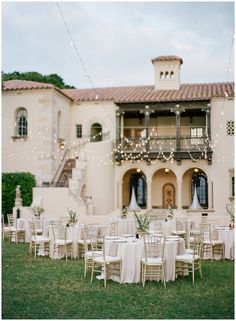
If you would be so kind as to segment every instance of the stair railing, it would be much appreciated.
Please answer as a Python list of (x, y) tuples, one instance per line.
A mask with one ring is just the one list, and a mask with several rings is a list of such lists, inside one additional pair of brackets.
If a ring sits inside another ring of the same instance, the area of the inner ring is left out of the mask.
[(235, 205), (234, 200), (232, 201), (231, 202), (226, 204), (226, 209), (231, 218), (232, 221), (234, 221), (235, 211)]
[(66, 148), (66, 150), (61, 161), (58, 166), (56, 171), (50, 184), (52, 186), (54, 186), (56, 181), (59, 177), (59, 175), (60, 175), (65, 164), (67, 155), (70, 151), (69, 147), (67, 150)]

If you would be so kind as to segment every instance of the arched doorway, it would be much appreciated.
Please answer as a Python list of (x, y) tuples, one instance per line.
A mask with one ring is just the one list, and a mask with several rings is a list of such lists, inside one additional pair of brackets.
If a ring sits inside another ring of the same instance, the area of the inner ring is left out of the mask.
[(195, 187), (196, 186), (198, 198), (200, 205), (204, 208), (208, 208), (208, 190), (207, 175), (203, 172), (194, 172), (192, 175), (192, 182), (191, 186), (192, 198), (193, 200), (193, 198)]
[(189, 168), (184, 174), (182, 178), (182, 204), (184, 209), (188, 209), (192, 203), (195, 187), (196, 185), (197, 194), (200, 205), (204, 208), (208, 208), (208, 180), (207, 175), (204, 171), (199, 168)]
[(170, 207), (168, 206), (175, 207), (175, 186), (171, 183), (166, 183), (163, 187), (163, 206), (161, 207), (166, 208)]
[(132, 188), (134, 188), (137, 204), (142, 208), (146, 208), (147, 204), (147, 188), (146, 177), (142, 171), (138, 169), (132, 169), (130, 170), (124, 174), (123, 181), (123, 189), (122, 206), (125, 207), (129, 205), (131, 197), (132, 192)]
[(99, 123), (95, 123), (91, 126), (90, 137), (90, 141), (93, 142), (97, 142), (102, 141), (102, 127)]

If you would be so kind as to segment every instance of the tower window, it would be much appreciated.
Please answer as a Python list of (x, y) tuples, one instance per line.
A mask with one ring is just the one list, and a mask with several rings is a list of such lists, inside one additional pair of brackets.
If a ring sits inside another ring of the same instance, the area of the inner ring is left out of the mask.
[(160, 72), (160, 79), (164, 79), (164, 73), (162, 72)]
[(169, 79), (169, 72), (167, 70), (165, 73), (165, 79)]
[(170, 73), (170, 78), (173, 79), (174, 79), (174, 72), (172, 70)]

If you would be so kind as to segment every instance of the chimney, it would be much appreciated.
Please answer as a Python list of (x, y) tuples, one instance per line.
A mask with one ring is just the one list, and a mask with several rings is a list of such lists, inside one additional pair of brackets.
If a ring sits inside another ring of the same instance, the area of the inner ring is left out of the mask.
[(155, 90), (176, 90), (180, 89), (180, 67), (183, 62), (182, 58), (180, 58), (176, 56), (160, 56), (151, 60), (154, 66), (155, 72)]

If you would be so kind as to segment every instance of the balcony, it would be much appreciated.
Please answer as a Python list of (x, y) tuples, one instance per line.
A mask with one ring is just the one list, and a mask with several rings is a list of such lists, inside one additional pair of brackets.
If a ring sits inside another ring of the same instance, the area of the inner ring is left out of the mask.
[[(116, 160), (118, 164), (125, 160), (130, 161), (145, 160), (149, 163), (154, 160), (160, 160), (164, 161), (174, 159), (180, 164), (182, 159), (190, 159), (193, 161), (200, 159), (206, 159), (210, 165), (211, 164), (212, 156), (212, 151), (210, 145), (210, 141), (207, 134), (207, 128), (203, 127), (198, 127), (202, 130), (197, 130), (195, 135), (190, 136), (191, 128), (186, 126), (178, 128), (178, 131), (175, 135), (176, 130), (176, 126), (171, 126), (167, 127), (148, 127), (124, 127), (119, 131), (121, 138), (117, 139), (115, 148), (116, 154)], [(158, 133), (165, 133), (169, 133), (169, 135), (161, 135)], [(134, 134), (130, 136), (125, 135), (128, 133)]]

